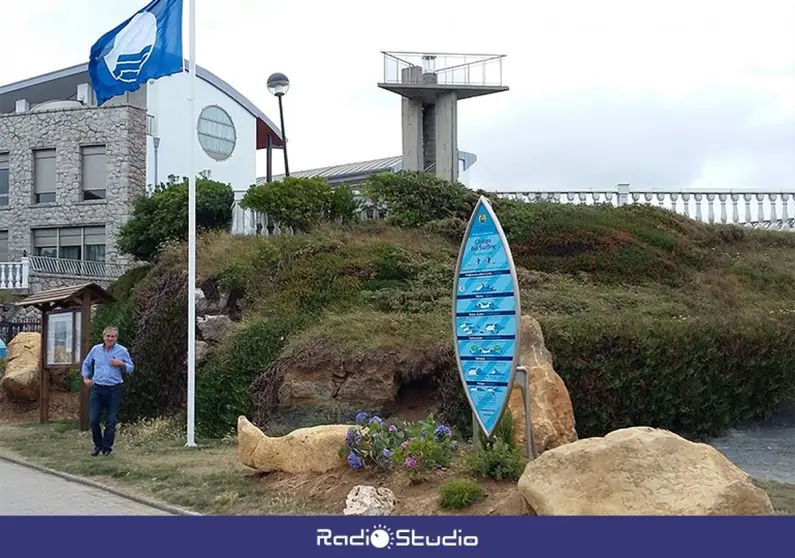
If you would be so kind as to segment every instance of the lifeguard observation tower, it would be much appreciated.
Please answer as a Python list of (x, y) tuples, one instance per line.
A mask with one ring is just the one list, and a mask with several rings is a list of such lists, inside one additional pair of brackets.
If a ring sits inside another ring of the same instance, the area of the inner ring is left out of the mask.
[(435, 172), (438, 177), (457, 182), (459, 173), (459, 159), (457, 139), (457, 104), (459, 100), (501, 92), (510, 89), (502, 84), (502, 63), (505, 55), (447, 54), (443, 53), (383, 52), (384, 75), (379, 87), (402, 96), (402, 124), (403, 170)]

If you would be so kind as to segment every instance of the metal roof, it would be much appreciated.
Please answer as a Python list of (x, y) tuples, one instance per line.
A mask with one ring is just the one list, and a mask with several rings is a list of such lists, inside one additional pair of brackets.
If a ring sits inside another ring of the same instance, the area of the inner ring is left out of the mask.
[(29, 296), (14, 305), (21, 307), (53, 305), (60, 306), (80, 305), (79, 297), (89, 290), (96, 302), (110, 302), (114, 300), (108, 291), (95, 283), (85, 283), (78, 285), (58, 288), (39, 292)]
[[(280, 141), (283, 141), (282, 131), (258, 108), (249, 100), (229, 84), (205, 68), (197, 65), (197, 76), (223, 92), (243, 107), (251, 114), (262, 121), (276, 134)], [(86, 74), (86, 82), (91, 83), (88, 74), (88, 62), (86, 62), (9, 84), (0, 87), (0, 95), (49, 82), (71, 77), (84, 73)], [(186, 60), (184, 64), (188, 65), (190, 61)]]
[[(402, 166), (402, 156), (396, 156), (352, 163), (325, 167), (295, 172), (291, 172), (291, 177), (320, 177), (330, 180), (340, 180), (346, 178), (350, 178), (363, 177), (369, 174), (388, 171), (391, 172), (397, 172)], [(283, 179), (285, 175), (277, 175), (272, 178), (273, 182)], [(264, 176), (257, 179), (257, 185), (265, 183), (266, 179)]]
[[(390, 157), (306, 170), (291, 173), (291, 177), (315, 178), (320, 176), (330, 182), (342, 182), (350, 180), (363, 179), (368, 175), (383, 172), (399, 172), (402, 168), (402, 156)], [(475, 154), (459, 150), (459, 158), (463, 163), (463, 171), (467, 170), (478, 160)], [(259, 185), (266, 182), (266, 177), (259, 177), (255, 183)], [(285, 175), (274, 175), (271, 180), (278, 181), (283, 179)]]

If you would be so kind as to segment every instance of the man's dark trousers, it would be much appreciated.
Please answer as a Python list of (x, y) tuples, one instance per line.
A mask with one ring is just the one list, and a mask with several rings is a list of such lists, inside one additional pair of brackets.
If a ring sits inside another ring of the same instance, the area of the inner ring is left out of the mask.
[[(102, 451), (109, 452), (112, 448), (114, 442), (118, 410), (121, 402), (122, 390), (122, 384), (109, 386), (105, 385), (94, 384), (91, 389), (89, 415), (89, 421), (93, 438), (94, 446)], [(107, 412), (104, 435), (100, 424), (103, 412)]]

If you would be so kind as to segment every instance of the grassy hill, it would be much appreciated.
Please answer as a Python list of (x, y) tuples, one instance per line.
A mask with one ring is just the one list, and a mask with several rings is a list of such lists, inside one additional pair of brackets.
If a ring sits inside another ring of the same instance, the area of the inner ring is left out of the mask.
[[(795, 394), (795, 330), (790, 317), (795, 308), (795, 235), (702, 224), (661, 209), (646, 206), (610, 207), (518, 202), (496, 199), (493, 204), (509, 239), (518, 269), (524, 312), (540, 320), (557, 370), (570, 389), (580, 436), (599, 435), (619, 427), (642, 424), (667, 428), (691, 437), (717, 434), (742, 421), (767, 416)], [(197, 268), (203, 284), (230, 294), (235, 323), (223, 342), (200, 368), (197, 389), (198, 425), (203, 436), (220, 436), (232, 430), (238, 413), (254, 417), (265, 428), (290, 414), (279, 405), (279, 392), (286, 375), (306, 374), (310, 386), (336, 385), (334, 378), (370, 375), (378, 390), (394, 375), (398, 388), (424, 379), (443, 417), (467, 431), (469, 421), (452, 355), (450, 312), (453, 274), (461, 236), (473, 202), (472, 196), (455, 191), (448, 211), (414, 211), (407, 221), (405, 207), (389, 207), (397, 223), (369, 222), (345, 227), (326, 224), (301, 235), (270, 238), (238, 237), (212, 232), (199, 238)], [(184, 362), (186, 299), (186, 251), (184, 245), (166, 246), (155, 265), (127, 274), (112, 287), (120, 301), (99, 311), (94, 334), (109, 323), (119, 324), (140, 369), (125, 398), (125, 418), (178, 412), (184, 404)], [(328, 415), (302, 416), (303, 421), (341, 420), (357, 410), (353, 405), (324, 408)], [(349, 403), (369, 390), (365, 384)], [(313, 393), (312, 406), (323, 397)], [(438, 208), (439, 200), (423, 200)]]

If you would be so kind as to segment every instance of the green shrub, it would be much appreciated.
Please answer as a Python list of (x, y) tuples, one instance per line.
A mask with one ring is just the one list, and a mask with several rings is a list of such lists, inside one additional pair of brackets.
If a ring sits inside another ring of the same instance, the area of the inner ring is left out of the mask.
[(547, 345), (553, 355), (555, 369), (565, 382), (571, 397), (580, 437), (601, 436), (616, 429), (633, 426), (646, 426), (668, 429), (681, 435), (696, 438), (721, 435), (729, 428), (747, 421), (768, 418), (795, 395), (795, 331), (787, 320), (764, 312), (735, 314), (716, 313), (710, 316), (651, 320), (628, 316), (586, 316), (541, 320)]
[(287, 177), (279, 181), (251, 186), (240, 202), (241, 207), (264, 213), (279, 221), (281, 228), (292, 227), (301, 231), (308, 232), (322, 223), (340, 221), (346, 224), (355, 220), (359, 205), (350, 187), (344, 186), (333, 188), (322, 178)]
[(514, 425), (511, 411), (506, 411), (495, 429), (492, 440), (488, 440), (483, 433), (479, 431), (477, 451), (470, 456), (468, 466), (472, 475), (476, 478), (484, 478), (489, 477), (498, 481), (507, 480), (516, 481), (524, 470), (527, 461), (522, 448), (518, 447), (514, 442)]
[(471, 479), (452, 479), (440, 485), (439, 489), (440, 499), (439, 504), (442, 509), (462, 509), (470, 506), (484, 499), (486, 495), (484, 488)]
[[(170, 241), (180, 241), (187, 240), (188, 221), (188, 178), (178, 183), (172, 175), (167, 185), (159, 185), (151, 196), (141, 196), (136, 200), (133, 216), (120, 230), (118, 241), (119, 249), (124, 253), (132, 255), (141, 260), (150, 261), (154, 258), (163, 244)], [(234, 202), (234, 193), (231, 186), (204, 177), (196, 179), (196, 224), (198, 232), (210, 230), (228, 230), (232, 222), (232, 206)]]
[[(462, 184), (447, 181), (431, 173), (402, 171), (397, 173), (382, 173), (369, 175), (362, 185), (362, 193), (373, 201), (386, 205), (390, 222), (402, 227), (418, 227), (432, 221), (461, 217), (466, 207), (471, 206), (470, 211), (474, 206), (472, 199), (477, 200), (477, 195)], [(466, 213), (465, 220), (470, 218)]]
[(660, 208), (645, 205), (614, 207), (606, 205), (580, 205), (539, 202), (530, 203), (501, 200), (495, 209), (510, 243), (516, 265), (551, 273), (577, 274), (586, 273), (598, 280), (626, 283), (654, 282), (677, 286), (691, 280), (694, 274), (715, 260), (712, 253), (700, 245), (701, 235), (697, 234), (699, 226), (689, 224), (685, 218)]
[(499, 439), (487, 446), (479, 448), (477, 452), (470, 456), (469, 465), (470, 473), (476, 478), (482, 478), (489, 477), (499, 481), (507, 480), (514, 481), (520, 477), (524, 469), (526, 462), (522, 449), (514, 445), (509, 445), (503, 439)]
[(136, 298), (132, 319), (134, 338), (129, 350), (137, 368), (125, 383), (125, 392), (120, 411), (120, 419), (128, 423), (139, 419), (169, 416), (184, 409), (186, 400), (187, 308), (187, 274), (180, 270), (168, 270), (145, 284)]
[(103, 341), (102, 333), (106, 327), (116, 327), (119, 334), (119, 343), (129, 348), (134, 344), (136, 331), (134, 327), (132, 318), (136, 301), (136, 294), (146, 282), (147, 276), (151, 270), (151, 265), (142, 265), (130, 269), (109, 285), (108, 292), (114, 297), (114, 301), (110, 303), (99, 305), (92, 321), (91, 334), (91, 344), (97, 344)]
[(196, 416), (197, 432), (204, 437), (222, 437), (235, 429), (238, 416), (243, 415), (251, 416), (252, 401), (251, 394), (252, 382), (279, 354), (289, 338), (291, 332), (300, 328), (303, 316), (286, 314), (279, 317), (277, 312), (273, 318), (253, 318), (236, 326), (203, 366), (197, 375), (196, 394)]

